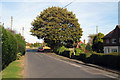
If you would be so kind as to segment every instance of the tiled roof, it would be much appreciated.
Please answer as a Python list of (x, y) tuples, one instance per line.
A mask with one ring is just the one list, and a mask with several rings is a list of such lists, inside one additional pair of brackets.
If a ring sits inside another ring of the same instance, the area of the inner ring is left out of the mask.
[(118, 28), (120, 28), (120, 25), (117, 25)]
[(118, 28), (120, 29), (120, 25), (117, 25), (115, 29), (113, 30), (103, 37), (103, 39), (107, 38), (111, 38), (111, 36), (116, 28)]

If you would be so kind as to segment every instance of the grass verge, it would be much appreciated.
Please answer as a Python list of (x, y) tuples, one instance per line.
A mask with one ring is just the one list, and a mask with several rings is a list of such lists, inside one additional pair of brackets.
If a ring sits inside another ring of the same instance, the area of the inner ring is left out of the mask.
[(24, 67), (23, 63), (24, 65), (24, 56), (23, 56), (19, 59), (21, 60), (16, 60), (10, 63), (2, 72), (2, 78), (23, 78), (23, 73)]

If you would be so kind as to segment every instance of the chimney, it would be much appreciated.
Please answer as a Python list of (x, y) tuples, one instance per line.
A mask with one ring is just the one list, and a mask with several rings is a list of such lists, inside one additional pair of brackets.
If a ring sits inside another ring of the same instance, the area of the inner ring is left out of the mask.
[(85, 43), (85, 38), (84, 40), (84, 45)]

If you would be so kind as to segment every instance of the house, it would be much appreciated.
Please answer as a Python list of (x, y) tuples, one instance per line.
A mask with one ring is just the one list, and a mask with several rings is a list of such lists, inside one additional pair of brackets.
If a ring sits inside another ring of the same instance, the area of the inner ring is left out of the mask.
[(104, 49), (104, 53), (106, 53), (119, 52), (120, 54), (120, 25), (117, 25), (116, 28), (103, 37)]

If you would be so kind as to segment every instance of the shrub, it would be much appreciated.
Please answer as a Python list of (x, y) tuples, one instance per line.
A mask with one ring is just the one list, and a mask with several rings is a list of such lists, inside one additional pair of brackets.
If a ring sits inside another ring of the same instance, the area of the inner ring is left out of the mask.
[(84, 53), (84, 54), (80, 52), (80, 49), (75, 49), (75, 52), (78, 54), (79, 52), (79, 55), (76, 55), (75, 54), (74, 58), (82, 61), (88, 63), (90, 63), (102, 66), (111, 68), (115, 69), (120, 70), (119, 66), (120, 68), (120, 62), (119, 64), (120, 58), (120, 53), (108, 53), (110, 54), (98, 53), (94, 52), (88, 53)]
[(66, 50), (65, 46), (61, 46), (63, 47), (59, 47), (57, 50), (58, 54), (59, 54), (65, 51)]
[(74, 48), (75, 54), (75, 55), (79, 56), (77, 55), (83, 54), (84, 54), (84, 53), (83, 49), (79, 48)]
[(6, 30), (2, 27), (2, 65), (4, 69), (11, 61), (12, 61), (16, 59), (17, 51), (17, 41), (14, 35), (10, 32)]
[(83, 50), (84, 52), (85, 50), (86, 45), (83, 43), (82, 42), (79, 46), (79, 48)]
[(23, 38), (20, 34), (16, 34), (17, 41), (18, 45), (17, 43), (18, 50), (18, 53), (22, 53), (23, 56), (25, 53), (25, 44), (26, 46), (25, 41)]
[(18, 60), (21, 58), (22, 54), (23, 53), (18, 53), (16, 57), (17, 61)]
[(57, 49), (58, 54), (62, 55), (63, 56), (71, 58), (73, 51), (68, 49), (63, 46)]
[(91, 51), (92, 51), (92, 48), (89, 43), (88, 43), (85, 48), (86, 50)]
[[(4, 29), (4, 27), (0, 25), (0, 28), (2, 28), (2, 69), (4, 69), (8, 64), (16, 59), (18, 59), (18, 57), (19, 57), (25, 53), (25, 41), (21, 38), (23, 37), (18, 34), (15, 34), (11, 32), (8, 30)], [(21, 53), (23, 54), (20, 54)]]

